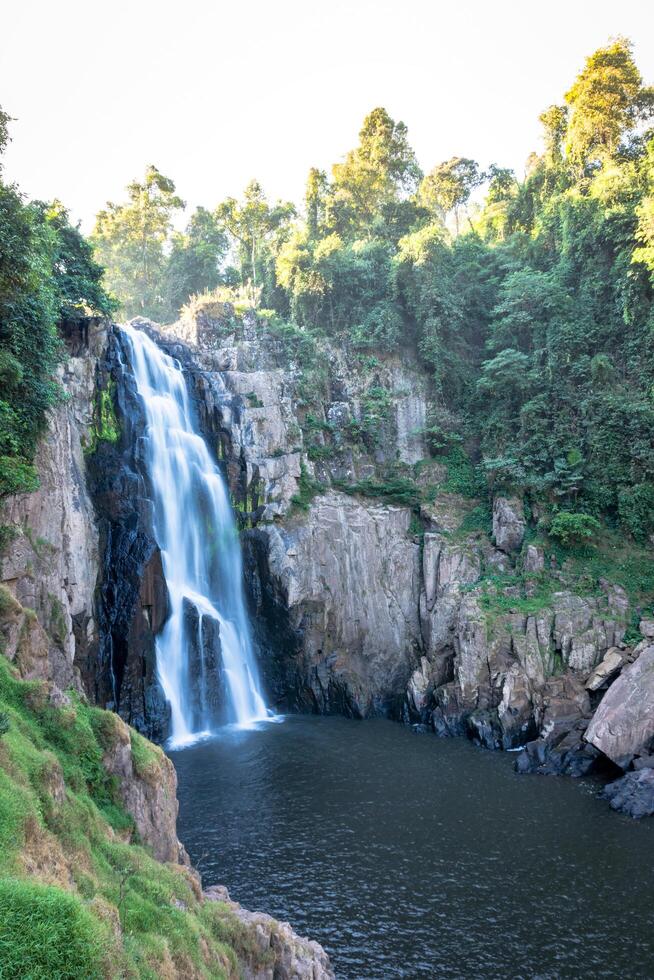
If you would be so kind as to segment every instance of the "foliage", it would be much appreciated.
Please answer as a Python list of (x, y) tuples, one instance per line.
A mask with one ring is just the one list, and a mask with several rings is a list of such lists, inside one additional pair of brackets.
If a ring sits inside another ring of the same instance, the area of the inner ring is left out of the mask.
[(393, 503), (414, 508), (422, 502), (422, 494), (420, 489), (413, 480), (406, 477), (390, 475), (385, 479), (368, 478), (352, 483), (336, 479), (333, 484), (339, 489), (348, 494), (381, 498)]
[(144, 315), (163, 320), (168, 312), (166, 300), (166, 244), (172, 229), (172, 216), (185, 205), (180, 197), (176, 195), (174, 182), (162, 174), (151, 164), (146, 170), (143, 181), (134, 181), (127, 187), (128, 201), (123, 204), (108, 203), (105, 210), (98, 213), (92, 239), (100, 262), (106, 270), (105, 285), (117, 299), (125, 316)]
[[(479, 165), (473, 159), (454, 157), (438, 165), (421, 182), (419, 193), (421, 203), (444, 222), (450, 213), (454, 212), (457, 234), (459, 230), (459, 214), (461, 206), (468, 201), (473, 190), (484, 182), (486, 175), (480, 171)], [(499, 185), (496, 179), (495, 191)]]
[(641, 76), (632, 58), (630, 42), (623, 38), (617, 38), (606, 47), (599, 49), (587, 59), (586, 65), (566, 95), (566, 100), (571, 110), (566, 136), (566, 154), (574, 165), (583, 168), (601, 163), (615, 155), (622, 142), (630, 138), (636, 125), (654, 112), (654, 89), (643, 89)]
[(591, 515), (583, 513), (562, 511), (554, 517), (549, 527), (549, 535), (553, 538), (558, 539), (562, 544), (579, 543), (589, 540), (600, 530), (600, 522)]
[(227, 253), (229, 244), (227, 236), (214, 215), (204, 208), (198, 207), (190, 219), (184, 233), (172, 233), (170, 254), (167, 262), (165, 276), (167, 316), (174, 317), (192, 296), (214, 289), (227, 280), (221, 268)]
[(298, 493), (291, 498), (291, 503), (294, 508), (301, 511), (308, 511), (310, 507), (311, 502), (316, 495), (324, 490), (324, 485), (313, 478), (305, 466), (301, 463), (301, 473), (298, 482)]
[[(112, 312), (114, 305), (101, 286), (101, 270), (93, 257), (91, 248), (77, 229), (70, 224), (67, 213), (59, 202), (26, 204), (15, 188), (0, 182), (0, 495), (34, 490), (38, 482), (32, 461), (38, 440), (44, 429), (47, 411), (57, 400), (60, 390), (54, 375), (62, 352), (56, 325), (63, 319), (87, 314), (106, 315)], [(6, 140), (7, 114), (0, 112), (0, 152)]]
[(253, 291), (268, 281), (268, 266), (270, 262), (270, 243), (276, 239), (282, 241), (289, 221), (295, 211), (292, 205), (281, 202), (274, 206), (269, 205), (259, 181), (253, 180), (247, 184), (241, 203), (232, 198), (228, 198), (218, 206), (215, 213), (218, 226), (224, 229), (236, 247), (242, 283)]

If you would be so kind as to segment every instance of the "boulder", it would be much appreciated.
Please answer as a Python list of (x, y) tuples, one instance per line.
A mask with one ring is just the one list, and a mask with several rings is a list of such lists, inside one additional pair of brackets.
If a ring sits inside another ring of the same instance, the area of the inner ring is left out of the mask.
[(620, 767), (627, 768), (634, 756), (645, 754), (654, 738), (654, 643), (644, 649), (636, 661), (624, 669), (619, 677), (608, 690), (597, 709), (586, 733), (586, 739)]
[(545, 564), (544, 554), (542, 549), (530, 544), (526, 548), (523, 560), (523, 566), (526, 573), (538, 574), (544, 570)]
[(639, 630), (642, 636), (648, 639), (654, 639), (654, 619), (642, 619), (639, 624)]
[(624, 662), (624, 654), (618, 647), (612, 647), (607, 651), (599, 665), (592, 671), (585, 685), (587, 690), (592, 691), (596, 691), (601, 687), (618, 672)]
[(496, 545), (500, 549), (508, 554), (519, 551), (523, 541), (526, 525), (522, 501), (517, 498), (496, 497), (493, 503), (492, 527)]
[(654, 769), (647, 768), (639, 771), (630, 772), (606, 786), (601, 795), (610, 802), (611, 808), (635, 818), (654, 815)]

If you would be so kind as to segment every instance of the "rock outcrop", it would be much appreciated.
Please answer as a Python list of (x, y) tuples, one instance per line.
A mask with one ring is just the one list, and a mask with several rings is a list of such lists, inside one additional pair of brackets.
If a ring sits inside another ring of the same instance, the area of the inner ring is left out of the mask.
[(654, 815), (654, 769), (647, 768), (641, 770), (630, 772), (619, 779), (610, 783), (604, 788), (602, 796), (609, 801), (611, 808), (637, 819)]
[[(419, 546), (409, 533), (410, 515), (407, 509), (356, 500), (342, 493), (332, 492), (315, 497), (304, 521), (285, 526), (265, 525), (247, 534), (245, 542), (252, 591), (255, 597), (255, 622), (282, 622), (283, 630), (269, 633), (266, 646), (274, 651), (276, 670), (267, 669), (281, 701), (323, 712), (341, 712), (359, 717), (398, 712), (406, 685), (419, 656), (420, 630), (416, 598), (419, 591)], [(288, 634), (296, 638), (289, 647)], [(261, 644), (267, 639), (260, 633)]]
[[(428, 457), (423, 432), (427, 412), (425, 379), (411, 352), (363, 367), (336, 347), (320, 341), (320, 371), (311, 373), (281, 337), (251, 313), (239, 319), (228, 304), (201, 304), (181, 321), (159, 334), (159, 342), (183, 363), (196, 394), (199, 415), (205, 434), (225, 467), (233, 497), (242, 514), (246, 576), (262, 670), (277, 706), (360, 715), (383, 714), (427, 725), (440, 734), (465, 734), (491, 748), (514, 748), (545, 734), (549, 754), (560, 745), (564, 755), (574, 726), (588, 721), (591, 713), (589, 694), (603, 687), (613, 660), (598, 664), (621, 644), (630, 611), (625, 591), (605, 581), (585, 594), (561, 571), (547, 568), (542, 546), (525, 539), (527, 523), (520, 499), (496, 496), (487, 532), (464, 530), (475, 502), (437, 488), (447, 479), (447, 468)], [(409, 507), (373, 498), (376, 486), (383, 495), (388, 472), (404, 474), (410, 486), (435, 486), (416, 520)], [(581, 768), (594, 755), (583, 742)], [(586, 689), (589, 673), (598, 669), (594, 682)]]
[(646, 638), (636, 651), (638, 655), (634, 663), (626, 667), (605, 694), (595, 713), (586, 733), (587, 741), (622, 768), (626, 768), (636, 756), (647, 754), (654, 741), (654, 644)]
[[(251, 932), (257, 949), (259, 963), (255, 964), (246, 961), (243, 965), (243, 980), (334, 980), (335, 976), (326, 953), (320, 944), (297, 935), (288, 923), (283, 923), (263, 913), (245, 910), (237, 903), (231, 900), (227, 889), (222, 886), (211, 886), (204, 891), (203, 896), (207, 901), (220, 902), (228, 909), (234, 918)], [(265, 961), (265, 966), (260, 966), (261, 960)]]
[(509, 554), (520, 551), (524, 536), (526, 527), (522, 501), (516, 498), (508, 498), (497, 495), (493, 504), (493, 536), (497, 547), (502, 551)]

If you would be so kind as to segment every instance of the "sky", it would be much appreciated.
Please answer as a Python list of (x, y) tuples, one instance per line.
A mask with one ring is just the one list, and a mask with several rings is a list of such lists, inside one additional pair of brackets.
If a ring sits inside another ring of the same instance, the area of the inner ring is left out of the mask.
[(31, 198), (60, 198), (87, 232), (106, 200), (121, 201), (125, 187), (152, 163), (173, 180), (189, 207), (213, 206), (227, 195), (238, 196), (251, 177), (258, 177), (270, 197), (300, 201), (309, 167), (329, 168), (354, 146), (364, 115), (379, 104), (408, 125), (410, 139), (424, 170), (456, 154), (512, 168), (521, 176), (529, 151), (539, 148), (539, 112), (561, 98), (591, 52), (620, 33), (634, 41), (636, 60), (647, 84), (654, 84), (654, 4), (649, 0), (447, 0), (231, 0), (3, 0), (0, 33), (0, 105), (14, 117), (3, 171)]

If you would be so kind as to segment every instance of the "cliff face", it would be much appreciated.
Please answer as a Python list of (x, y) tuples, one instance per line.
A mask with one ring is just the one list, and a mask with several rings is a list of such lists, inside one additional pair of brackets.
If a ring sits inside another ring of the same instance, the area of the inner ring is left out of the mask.
[(8, 498), (3, 504), (2, 522), (7, 528), (8, 543), (0, 557), (0, 582), (23, 607), (32, 611), (26, 621), (21, 613), (7, 634), (7, 652), (11, 659), (17, 659), (24, 677), (42, 677), (55, 682), (62, 690), (72, 686), (81, 690), (79, 664), (96, 658), (99, 639), (94, 595), (100, 562), (97, 525), (88, 487), (85, 451), (94, 443), (96, 427), (96, 375), (106, 350), (107, 326), (93, 324), (83, 345), (76, 336), (68, 338), (70, 355), (59, 375), (67, 398), (51, 412), (48, 430), (40, 445), (36, 461), (41, 486), (36, 492)]

